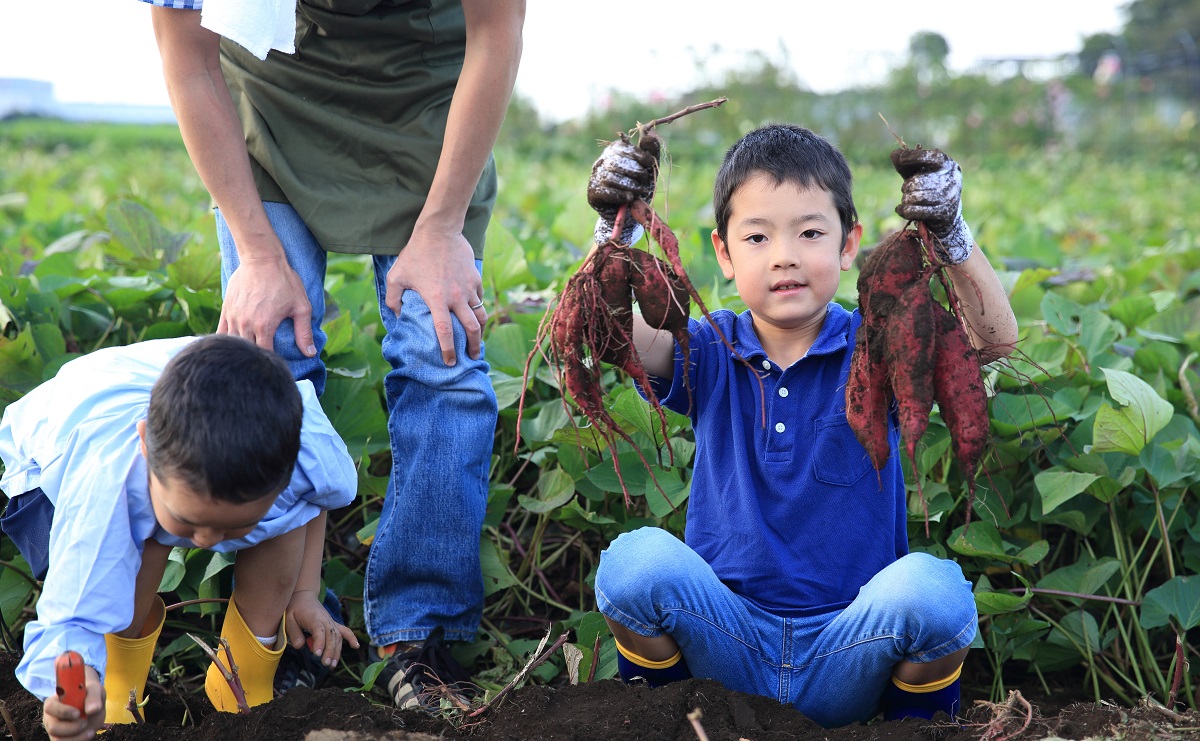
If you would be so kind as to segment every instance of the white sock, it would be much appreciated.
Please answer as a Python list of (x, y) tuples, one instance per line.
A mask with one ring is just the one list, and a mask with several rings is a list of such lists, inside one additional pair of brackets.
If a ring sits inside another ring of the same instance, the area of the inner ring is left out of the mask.
[(268, 637), (255, 636), (258, 641), (266, 648), (273, 649), (273, 648), (277, 641), (277, 635)]

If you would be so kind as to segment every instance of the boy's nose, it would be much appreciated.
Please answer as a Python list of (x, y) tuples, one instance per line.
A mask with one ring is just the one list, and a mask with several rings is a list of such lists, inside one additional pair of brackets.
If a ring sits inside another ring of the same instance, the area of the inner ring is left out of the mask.
[(773, 256), (773, 266), (777, 268), (788, 268), (795, 267), (797, 263), (794, 251), (789, 249), (779, 249)]
[(208, 548), (220, 542), (223, 538), (223, 533), (210, 529), (207, 528), (203, 529), (197, 529), (193, 534), (192, 540), (199, 548)]

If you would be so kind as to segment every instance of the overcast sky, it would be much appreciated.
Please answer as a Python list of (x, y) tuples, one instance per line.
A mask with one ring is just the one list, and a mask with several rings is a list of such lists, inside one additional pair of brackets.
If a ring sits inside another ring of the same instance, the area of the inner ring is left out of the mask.
[[(922, 29), (942, 34), (950, 44), (950, 67), (961, 71), (986, 58), (1055, 55), (1079, 50), (1081, 39), (1093, 33), (1119, 30), (1127, 0), (1019, 0), (982, 4), (950, 0), (909, 0), (899, 3), (841, 1), (805, 2), (798, 0), (647, 0), (634, 4), (591, 3), (574, 0), (528, 0), (524, 55), (516, 87), (548, 117), (561, 120), (582, 114), (614, 88), (638, 95), (678, 92), (728, 68), (744, 66), (749, 55), (757, 51), (777, 61), (787, 60), (801, 81), (820, 92), (875, 80), (906, 57), (908, 39)], [(0, 75), (53, 81), (58, 99), (65, 102), (168, 104), (149, 21), (149, 6), (137, 0), (0, 0)]]

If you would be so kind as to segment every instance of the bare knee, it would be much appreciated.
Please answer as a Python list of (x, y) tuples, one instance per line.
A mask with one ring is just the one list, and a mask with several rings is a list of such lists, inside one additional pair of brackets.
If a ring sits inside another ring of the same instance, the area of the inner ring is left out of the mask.
[(651, 661), (663, 661), (673, 658), (679, 651), (679, 646), (672, 637), (666, 634), (648, 637), (636, 633), (606, 616), (605, 620), (618, 643), (627, 650)]
[(970, 648), (966, 647), (934, 661), (922, 663), (915, 663), (907, 661), (899, 662), (893, 672), (893, 676), (897, 679), (908, 684), (916, 685), (927, 684), (944, 679), (953, 674), (962, 664)]

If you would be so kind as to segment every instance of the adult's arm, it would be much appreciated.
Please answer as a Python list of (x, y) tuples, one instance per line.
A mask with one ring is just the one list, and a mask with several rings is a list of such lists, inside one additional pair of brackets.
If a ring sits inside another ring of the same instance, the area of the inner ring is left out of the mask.
[(451, 103), (442, 150), (426, 203), (414, 226), (413, 234), (387, 275), (386, 304), (399, 314), (404, 290), (416, 290), (430, 310), (444, 361), (449, 366), (456, 362), (451, 314), (458, 318), (466, 331), (468, 355), (479, 358), (485, 309), (472, 307), (482, 302), (482, 281), (475, 268), (472, 248), (462, 233), (470, 200), (496, 141), (514, 86), (521, 54), (525, 0), (463, 0), (467, 36), (464, 63)]
[(307, 356), (315, 356), (311, 326), (311, 310), (301, 278), (288, 264), (284, 250), (265, 213), (253, 179), (241, 124), (221, 71), (219, 53), (220, 36), (200, 26), (200, 11), (157, 7), (151, 9), (153, 28), (160, 53), (168, 93), (190, 159), (228, 224), (234, 239), (240, 264), (228, 281), (217, 332), (241, 336), (271, 350), (275, 331), (284, 319), (294, 320), (297, 346)]

